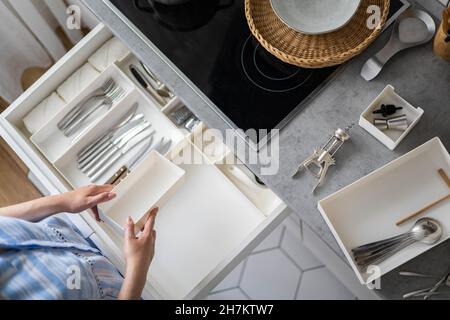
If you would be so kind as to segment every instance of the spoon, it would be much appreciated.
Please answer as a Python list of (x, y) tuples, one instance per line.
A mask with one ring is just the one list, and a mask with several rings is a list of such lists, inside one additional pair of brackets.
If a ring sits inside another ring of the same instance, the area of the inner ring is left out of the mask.
[(411, 245), (416, 242), (419, 242), (424, 244), (431, 245), (439, 241), (442, 235), (442, 226), (437, 220), (430, 218), (423, 218), (416, 221), (416, 222), (410, 231), (403, 234), (388, 239), (367, 244), (356, 248), (352, 250), (355, 259), (358, 264), (363, 267), (372, 264), (380, 263), (401, 250)]

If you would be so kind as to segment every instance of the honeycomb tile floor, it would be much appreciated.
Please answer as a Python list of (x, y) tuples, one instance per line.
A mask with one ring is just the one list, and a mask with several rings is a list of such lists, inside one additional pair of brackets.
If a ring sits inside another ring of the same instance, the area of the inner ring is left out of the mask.
[(259, 299), (266, 300), (292, 299), (305, 300), (316, 300), (321, 299), (344, 300), (355, 299), (348, 289), (336, 279), (332, 273), (315, 256), (302, 242), (302, 228), (306, 228), (295, 215), (291, 215), (276, 229), (253, 251), (251, 255), (232, 271), (210, 294), (207, 299), (214, 300), (233, 300), (255, 300)]

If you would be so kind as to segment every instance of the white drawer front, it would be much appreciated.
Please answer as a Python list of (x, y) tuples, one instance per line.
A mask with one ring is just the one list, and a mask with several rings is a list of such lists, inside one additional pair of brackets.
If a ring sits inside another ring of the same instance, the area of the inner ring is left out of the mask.
[[(186, 182), (167, 202), (161, 209), (157, 224), (158, 233), (157, 252), (149, 273), (149, 279), (144, 296), (148, 298), (179, 299), (203, 297), (216, 285), (261, 241), (284, 219), (289, 211), (282, 201), (269, 190), (246, 189), (246, 181), (239, 183), (239, 175), (229, 175), (229, 169), (205, 158), (206, 163), (202, 165), (180, 165), (186, 172)], [(55, 163), (51, 163), (32, 142), (30, 135), (23, 126), (22, 119), (29, 111), (52, 92), (90, 57), (112, 34), (105, 26), (101, 25), (96, 28), (58, 62), (39, 80), (5, 111), (0, 118), (0, 133), (39, 180), (52, 193), (64, 192), (71, 189), (72, 181), (67, 181), (55, 168)], [(87, 213), (83, 213), (83, 223), (78, 219), (72, 219), (78, 224), (88, 223), (94, 233), (91, 237), (107, 257), (123, 272), (125, 264), (122, 254), (122, 238), (106, 224), (99, 224)], [(167, 117), (163, 122), (170, 121), (167, 115), (171, 107), (160, 109), (152, 98), (146, 95), (141, 87), (135, 86), (130, 97), (143, 96), (140, 100), (150, 104), (154, 103), (150, 113), (159, 112), (157, 117)], [(191, 141), (192, 136), (184, 136), (175, 125), (164, 125), (168, 134), (172, 131), (178, 140), (182, 140), (185, 147), (194, 148), (195, 152), (203, 154)], [(132, 55), (115, 65), (127, 76), (127, 64), (138, 62)], [(67, 152), (58, 156), (69, 164), (71, 153), (77, 153), (69, 148)], [(107, 115), (104, 119), (115, 118)]]

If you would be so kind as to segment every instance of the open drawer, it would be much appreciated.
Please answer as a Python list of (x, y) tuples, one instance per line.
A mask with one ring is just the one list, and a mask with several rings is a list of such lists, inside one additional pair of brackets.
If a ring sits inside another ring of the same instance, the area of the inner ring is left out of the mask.
[[(170, 107), (161, 108), (130, 78), (130, 92), (120, 103), (125, 108), (131, 104), (133, 98), (138, 100), (146, 115), (152, 118), (157, 128), (174, 141), (171, 150), (165, 157), (185, 171), (184, 183), (166, 200), (160, 210), (157, 221), (158, 238), (155, 258), (150, 269), (148, 281), (144, 293), (144, 298), (169, 299), (182, 299), (203, 298), (285, 218), (289, 211), (285, 204), (269, 189), (249, 187), (250, 179), (239, 180), (243, 173), (233, 174), (234, 168), (225, 167), (211, 159), (194, 142), (193, 135), (187, 134), (171, 123), (168, 114)], [(0, 117), (0, 134), (25, 163), (44, 186), (52, 193), (66, 192), (85, 180), (81, 179), (73, 181), (71, 177), (79, 175), (71, 164), (71, 159), (78, 150), (80, 144), (87, 140), (86, 136), (75, 141), (73, 145), (53, 159), (44, 154), (33, 142), (21, 120), (39, 103), (57, 89), (59, 85), (85, 63), (91, 55), (113, 36), (108, 28), (100, 24), (58, 62), (40, 79), (11, 105)], [(122, 235), (105, 223), (99, 223), (87, 212), (81, 215), (82, 219), (72, 217), (75, 224), (84, 230), (89, 226), (87, 234), (122, 273), (125, 269), (125, 262), (122, 253)], [(88, 131), (95, 135), (109, 119), (120, 118), (119, 105)], [(189, 150), (203, 160), (200, 164), (188, 164), (180, 161), (185, 150)], [(136, 62), (129, 56), (113, 65), (115, 72), (122, 72), (121, 76), (127, 77), (127, 61)], [(241, 164), (236, 166), (236, 170), (244, 169)]]

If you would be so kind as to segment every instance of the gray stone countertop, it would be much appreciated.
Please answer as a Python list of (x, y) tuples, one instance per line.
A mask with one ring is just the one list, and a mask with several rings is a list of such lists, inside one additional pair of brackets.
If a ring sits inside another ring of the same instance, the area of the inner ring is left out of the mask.
[[(360, 75), (360, 71), (365, 61), (383, 47), (390, 34), (389, 30), (381, 35), (366, 51), (341, 67), (338, 73), (299, 113), (280, 133), (280, 168), (278, 174), (261, 177), (264, 182), (285, 201), (302, 220), (327, 243), (330, 248), (344, 260), (344, 255), (318, 210), (316, 202), (377, 169), (434, 137), (439, 136), (446, 147), (450, 149), (450, 64), (434, 55), (431, 43), (404, 51), (392, 58), (377, 78), (370, 82), (363, 80)], [(303, 175), (296, 179), (291, 179), (291, 173), (298, 164), (312, 152), (313, 148), (323, 144), (337, 127), (343, 128), (352, 123), (358, 123), (360, 114), (383, 89), (388, 84), (393, 85), (398, 93), (414, 106), (422, 108), (425, 112), (420, 122), (394, 151), (389, 150), (358, 125), (351, 130), (351, 140), (343, 146), (336, 156), (337, 165), (330, 169), (326, 182), (315, 195), (310, 193), (315, 179), (308, 175)], [(192, 88), (192, 84), (183, 80), (146, 42), (116, 16), (102, 0), (90, 0), (85, 2), (96, 15), (120, 38), (131, 48), (136, 55), (154, 70), (183, 101), (186, 105), (210, 127), (224, 130), (229, 128), (226, 122), (222, 120)], [(442, 271), (444, 264), (450, 265), (450, 243), (446, 243), (411, 261), (407, 265), (412, 271), (425, 271), (438, 274)], [(398, 272), (395, 270), (382, 278), (382, 290), (377, 293), (384, 298), (400, 298), (402, 293), (407, 292), (408, 288), (417, 289), (417, 283), (397, 276)], [(443, 6), (436, 0), (413, 0), (436, 17), (440, 16)], [(257, 166), (252, 166), (255, 172), (259, 171)]]

